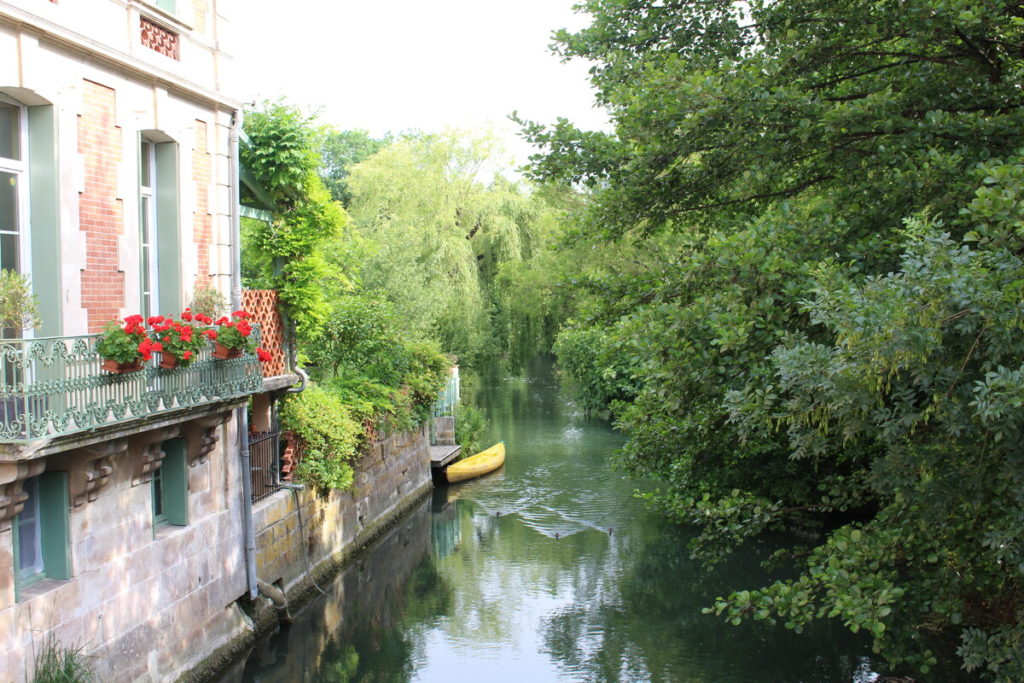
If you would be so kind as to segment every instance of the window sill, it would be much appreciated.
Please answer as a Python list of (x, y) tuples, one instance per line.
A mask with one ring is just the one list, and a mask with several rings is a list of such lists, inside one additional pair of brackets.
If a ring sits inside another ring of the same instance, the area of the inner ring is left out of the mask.
[(187, 525), (176, 525), (166, 521), (162, 521), (155, 524), (153, 528), (153, 540), (155, 541), (162, 540), (180, 531), (187, 529)]
[(66, 584), (68, 580), (62, 579), (43, 578), (33, 582), (29, 585), (19, 589), (18, 603), (26, 602), (45, 594)]

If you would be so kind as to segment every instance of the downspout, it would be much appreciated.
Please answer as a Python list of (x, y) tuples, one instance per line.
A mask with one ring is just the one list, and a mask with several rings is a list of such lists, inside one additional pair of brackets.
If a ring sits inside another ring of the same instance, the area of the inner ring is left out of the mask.
[[(244, 549), (246, 576), (250, 599), (255, 599), (259, 593), (256, 574), (255, 539), (255, 531), (252, 507), (251, 465), (248, 438), (248, 420), (247, 407), (243, 405), (236, 409), (236, 428), (241, 465), (243, 526)], [(242, 294), (241, 269), (240, 201), (239, 140), (243, 116), (242, 109), (234, 111), (229, 137), (229, 180), (231, 188), (230, 223), (232, 252), (231, 299), (232, 310), (241, 310)]]

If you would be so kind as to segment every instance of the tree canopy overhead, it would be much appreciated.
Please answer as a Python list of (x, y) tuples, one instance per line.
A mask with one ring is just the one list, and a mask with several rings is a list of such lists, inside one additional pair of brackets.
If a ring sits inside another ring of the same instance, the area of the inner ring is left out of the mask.
[(531, 124), (528, 135), (551, 152), (536, 160), (535, 173), (603, 186), (600, 203), (608, 230), (640, 229), (651, 231), (678, 224), (693, 226), (755, 215), (777, 200), (813, 195), (828, 199), (856, 229), (869, 230), (878, 222), (931, 202), (940, 210), (954, 210), (971, 194), (965, 171), (979, 160), (1013, 147), (1021, 126), (1021, 5), (1007, 0), (888, 0), (753, 2), (664, 0), (592, 0), (580, 6), (594, 17), (593, 25), (576, 33), (558, 33), (560, 55), (594, 60), (593, 74), (599, 101), (610, 109), (617, 129), (611, 137), (575, 130), (567, 121), (550, 128)]
[(1024, 65), (1024, 6), (1005, 0), (753, 0), (588, 0), (579, 6), (594, 18), (588, 28), (556, 35), (560, 55), (591, 60), (598, 101), (612, 113), (614, 133), (583, 132), (564, 119), (551, 126), (524, 122), (524, 134), (543, 149), (531, 166), (534, 177), (589, 186), (593, 198), (577, 241), (606, 254), (603, 265), (576, 278), (577, 312), (556, 343), (563, 367), (577, 378), (588, 402), (609, 406), (630, 438), (620, 458), (625, 468), (666, 482), (655, 500), (671, 515), (704, 528), (693, 550), (714, 562), (752, 534), (786, 523), (820, 524), (821, 514), (840, 526), (800, 557), (801, 578), (721, 598), (713, 609), (731, 619), (777, 619), (798, 630), (811, 618), (839, 618), (853, 630), (867, 630), (892, 666), (926, 676), (955, 651), (964, 666), (1002, 682), (1024, 678), (1024, 486), (1020, 486), (1020, 425), (1024, 415), (1015, 378), (1024, 373), (1021, 240), (1022, 69)]

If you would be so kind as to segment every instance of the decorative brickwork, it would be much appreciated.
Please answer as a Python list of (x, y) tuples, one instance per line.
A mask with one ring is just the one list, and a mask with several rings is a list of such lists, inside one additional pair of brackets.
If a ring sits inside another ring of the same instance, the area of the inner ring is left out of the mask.
[(163, 55), (176, 60), (180, 60), (180, 42), (178, 34), (155, 23), (145, 17), (140, 17), (141, 33), (141, 44)]
[(272, 290), (244, 290), (243, 294), (242, 303), (244, 309), (253, 315), (253, 322), (258, 323), (261, 329), (262, 347), (272, 355), (271, 360), (263, 364), (263, 377), (271, 377), (285, 374), (286, 370), (284, 352), (284, 331), (282, 321), (278, 309), (279, 300), (278, 293)]
[(285, 432), (280, 435), (285, 444), (281, 460), (281, 481), (285, 482), (289, 482), (293, 481), (295, 469), (302, 456), (302, 450), (301, 443), (297, 436), (292, 432)]
[(193, 218), (193, 235), (197, 251), (198, 265), (195, 287), (209, 287), (211, 283), (210, 272), (210, 249), (212, 241), (212, 219), (210, 208), (211, 156), (208, 151), (208, 125), (205, 121), (195, 120), (195, 138), (193, 151), (192, 168), (193, 181), (195, 185), (195, 200)]
[(100, 332), (107, 321), (120, 317), (125, 300), (124, 274), (118, 261), (119, 245), (123, 230), (123, 205), (117, 194), (118, 167), (122, 160), (122, 143), (120, 127), (116, 125), (115, 90), (85, 79), (84, 84), (84, 107), (78, 121), (78, 150), (84, 161), (84, 189), (79, 198), (79, 228), (85, 233), (86, 267), (81, 273), (82, 306), (87, 312), (89, 333)]

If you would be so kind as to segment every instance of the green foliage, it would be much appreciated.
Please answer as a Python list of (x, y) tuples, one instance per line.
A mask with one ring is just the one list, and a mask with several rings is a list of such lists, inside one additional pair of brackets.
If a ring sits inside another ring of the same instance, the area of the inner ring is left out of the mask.
[(144, 353), (140, 349), (140, 344), (149, 340), (141, 321), (141, 316), (136, 315), (128, 317), (123, 323), (119, 320), (111, 320), (105, 325), (104, 330), (97, 341), (96, 348), (101, 357), (121, 363), (130, 363), (143, 357)]
[(11, 270), (4, 269), (0, 271), (0, 331), (14, 330), (17, 334), (22, 328), (37, 326), (40, 322), (37, 309), (37, 302), (32, 292), (30, 281), (28, 277)]
[(357, 276), (362, 287), (391, 302), (409, 336), (436, 338), (442, 347), (468, 364), (503, 353), (507, 341), (521, 336), (501, 333), (515, 327), (515, 320), (501, 314), (503, 298), (512, 288), (498, 289), (499, 274), (539, 253), (557, 224), (549, 199), (499, 175), (484, 178), (485, 167), (499, 165), (500, 153), (493, 138), (482, 136), (445, 135), (407, 137), (394, 142), (352, 168), (346, 184), (352, 197), (350, 208), (359, 236), (366, 245)]
[(341, 365), (365, 369), (367, 376), (392, 378), (386, 369), (375, 366), (380, 363), (388, 361), (388, 356), (400, 347), (400, 326), (392, 303), (375, 298), (371, 293), (360, 292), (341, 296), (334, 301), (330, 314), (324, 324), (304, 348), (308, 360), (321, 369), (321, 377), (338, 373)]
[[(289, 316), (301, 333), (315, 331), (326, 318), (329, 311), (326, 281), (345, 282), (344, 275), (332, 270), (322, 251), (327, 242), (338, 235), (348, 220), (343, 208), (332, 199), (319, 175), (318, 133), (311, 119), (295, 108), (278, 102), (265, 104), (263, 110), (248, 113), (244, 124), (249, 143), (241, 146), (240, 160), (247, 177), (251, 177), (271, 202), (272, 222), (248, 221), (243, 223), (244, 254), (247, 260), (248, 284), (277, 290)], [(242, 200), (262, 204), (264, 200), (250, 190)]]
[(196, 287), (193, 293), (193, 298), (189, 307), (193, 313), (202, 315), (216, 320), (228, 310), (228, 303), (223, 295), (217, 290), (211, 287)]
[(482, 411), (472, 405), (460, 403), (455, 412), (456, 416), (455, 423), (455, 440), (461, 447), (463, 453), (472, 454), (481, 450), (481, 439), (487, 427), (487, 421)]
[(282, 429), (293, 432), (300, 438), (303, 445), (303, 454), (295, 472), (298, 479), (320, 490), (338, 489), (343, 490), (351, 486), (354, 475), (352, 464), (356, 459), (365, 433), (362, 425), (351, 417), (349, 409), (336, 395), (319, 387), (313, 386), (300, 393), (289, 395), (284, 402), (280, 415)]
[(328, 387), (351, 408), (354, 416), (368, 426), (387, 431), (412, 429), (430, 417), (431, 409), (447, 379), (451, 360), (440, 353), (435, 345), (429, 341), (381, 346), (378, 355), (369, 358), (367, 363), (359, 365), (343, 365), (340, 372), (327, 383)]
[(559, 359), (559, 365), (575, 382), (575, 389), (582, 408), (587, 411), (604, 409), (617, 401), (629, 400), (636, 396), (637, 387), (631, 381), (632, 370), (623, 355), (616, 352), (615, 344), (608, 331), (596, 327), (568, 325), (560, 331), (553, 349)]
[(34, 659), (32, 683), (86, 683), (95, 680), (92, 657), (86, 655), (84, 647), (69, 647), (61, 645), (53, 636), (47, 636), (44, 640)]
[(334, 200), (347, 207), (351, 203), (352, 197), (348, 187), (347, 179), (351, 168), (375, 154), (392, 142), (391, 135), (386, 135), (382, 138), (373, 138), (366, 130), (348, 130), (340, 131), (329, 129), (324, 132), (320, 145), (321, 165), (319, 172), (324, 183)]
[(843, 524), (808, 554), (799, 577), (717, 600), (714, 610), (733, 621), (749, 617), (781, 620), (796, 630), (817, 618), (837, 618), (854, 631), (868, 631), (891, 664), (933, 676), (938, 662), (957, 651), (964, 665), (1000, 682), (1024, 679), (1021, 529), (1024, 507), (1019, 461), (1024, 347), (1020, 347), (1024, 274), (1020, 267), (1023, 167), (1012, 151), (1024, 145), (1019, 86), (1024, 65), (1024, 19), (1018, 3), (908, 0), (841, 4), (817, 0), (679, 2), (588, 0), (591, 27), (557, 36), (563, 56), (591, 59), (598, 100), (612, 111), (615, 134), (582, 133), (563, 120), (551, 128), (525, 123), (527, 136), (547, 149), (533, 167), (534, 176), (592, 187), (591, 207), (579, 221), (574, 249), (588, 246), (604, 256), (575, 282), (575, 322), (559, 336), (560, 365), (578, 380), (589, 405), (607, 401), (630, 438), (620, 457), (628, 471), (662, 478), (663, 490), (650, 497), (675, 518), (702, 528), (690, 548), (713, 563), (762, 529), (829, 516)]

